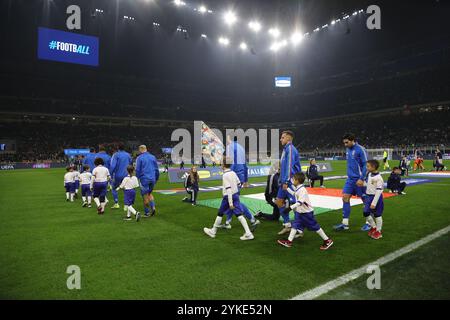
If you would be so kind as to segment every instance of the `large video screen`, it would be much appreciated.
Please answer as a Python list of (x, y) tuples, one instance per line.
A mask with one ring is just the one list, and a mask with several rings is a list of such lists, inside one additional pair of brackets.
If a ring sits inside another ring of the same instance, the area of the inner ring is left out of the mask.
[(283, 77), (275, 77), (275, 86), (278, 87), (282, 87), (286, 88), (287, 87), (291, 87), (291, 77), (281, 76)]
[(95, 66), (99, 66), (99, 40), (97, 37), (62, 31), (42, 27), (38, 27), (38, 58), (41, 59), (61, 62)]

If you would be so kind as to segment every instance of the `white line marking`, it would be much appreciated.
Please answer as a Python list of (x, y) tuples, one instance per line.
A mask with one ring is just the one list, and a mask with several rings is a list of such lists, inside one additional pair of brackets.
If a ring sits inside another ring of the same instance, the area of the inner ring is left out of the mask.
[(450, 232), (450, 225), (445, 228), (437, 231), (425, 237), (402, 248), (387, 255), (382, 257), (377, 260), (352, 271), (322, 285), (302, 293), (290, 299), (292, 300), (312, 300), (351, 281), (356, 279), (366, 273), (367, 267), (370, 265), (377, 265), (382, 266), (436, 239)]

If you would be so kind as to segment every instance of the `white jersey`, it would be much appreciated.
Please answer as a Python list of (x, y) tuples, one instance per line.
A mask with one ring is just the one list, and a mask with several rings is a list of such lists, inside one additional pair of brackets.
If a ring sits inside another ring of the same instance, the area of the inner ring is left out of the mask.
[(363, 183), (366, 187), (366, 195), (370, 195), (369, 196), (373, 195), (375, 196), (372, 202), (372, 205), (376, 206), (377, 203), (379, 199), (382, 194), (384, 187), (384, 182), (382, 177), (381, 174), (377, 173), (369, 173), (367, 178), (367, 182)]
[(232, 195), (233, 195), (239, 192), (240, 181), (238, 177), (235, 172), (230, 170), (231, 169), (226, 169), (224, 172), (222, 177), (223, 181), (223, 196), (228, 196), (228, 200), (231, 206), (232, 202)]
[(139, 187), (139, 183), (137, 177), (135, 176), (128, 176), (123, 179), (121, 184), (119, 187), (119, 189), (130, 190)]
[(89, 184), (91, 184), (92, 176), (92, 174), (88, 171), (84, 171), (86, 172), (81, 173), (79, 177), (82, 185)]
[(300, 185), (296, 187), (292, 186), (296, 189), (292, 190), (293, 189), (289, 188), (287, 190), (291, 195), (295, 196), (296, 203), (292, 205), (291, 204), (291, 209), (295, 210), (298, 213), (308, 213), (313, 211), (314, 209), (309, 198), (308, 192), (304, 186), (305, 185)]
[(74, 183), (75, 181), (75, 177), (74, 172), (67, 172), (64, 176), (64, 184), (69, 183)]
[(100, 165), (95, 168), (94, 169), (92, 173), (93, 178), (93, 182), (106, 182), (109, 180), (110, 176), (109, 170), (105, 167), (101, 165)]
[(74, 180), (77, 181), (81, 180), (80, 179), (80, 172), (76, 170), (73, 171), (74, 176)]

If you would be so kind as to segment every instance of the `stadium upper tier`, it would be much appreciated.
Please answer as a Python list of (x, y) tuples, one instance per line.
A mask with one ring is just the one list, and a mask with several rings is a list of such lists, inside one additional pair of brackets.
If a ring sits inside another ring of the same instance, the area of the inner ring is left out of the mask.
[[(133, 77), (81, 69), (71, 69), (69, 75), (57, 66), (37, 65), (27, 61), (19, 65), (3, 60), (0, 75), (3, 85), (0, 89), (0, 105), (2, 110), (121, 117), (141, 117), (157, 119), (186, 120), (200, 119), (213, 122), (240, 121), (244, 118), (252, 122), (264, 123), (270, 121), (304, 120), (425, 103), (450, 100), (450, 45), (437, 49), (419, 45), (402, 48), (353, 61), (351, 67), (328, 69), (328, 73), (320, 72), (311, 72), (297, 80), (293, 88), (283, 90), (251, 84), (238, 88), (224, 85), (204, 86), (187, 82), (169, 82), (161, 79)], [(346, 67), (350, 62), (342, 61)]]

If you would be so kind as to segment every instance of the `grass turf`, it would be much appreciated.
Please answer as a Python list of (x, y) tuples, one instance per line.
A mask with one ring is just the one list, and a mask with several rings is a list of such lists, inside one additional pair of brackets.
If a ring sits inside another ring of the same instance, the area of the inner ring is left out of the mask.
[[(232, 230), (220, 232), (215, 240), (203, 235), (202, 228), (213, 223), (216, 210), (204, 207), (195, 207), (182, 203), (179, 195), (156, 195), (158, 212), (156, 217), (143, 220), (139, 223), (122, 221), (123, 210), (108, 210), (104, 216), (98, 216), (95, 209), (82, 208), (80, 202), (66, 204), (62, 180), (63, 169), (0, 171), (0, 195), (2, 219), (0, 226), (0, 298), (5, 299), (285, 299), (335, 278), (427, 235), (450, 224), (449, 207), (450, 179), (443, 179), (438, 183), (415, 186), (407, 189), (408, 195), (385, 200), (384, 237), (381, 241), (370, 240), (359, 228), (364, 222), (360, 206), (352, 207), (351, 230), (342, 234), (332, 231), (332, 225), (341, 221), (341, 211), (333, 211), (316, 217), (322, 227), (335, 240), (335, 246), (325, 253), (318, 250), (321, 240), (316, 234), (309, 232), (289, 250), (276, 244), (279, 223), (265, 222), (257, 228), (255, 241), (242, 242), (238, 239), (243, 230), (235, 219)], [(81, 290), (68, 290), (66, 286), (67, 277), (66, 268), (70, 265), (78, 265), (81, 269)], [(327, 175), (345, 174), (345, 162), (333, 162), (334, 171)], [(430, 265), (437, 261), (449, 263), (448, 249), (442, 256), (430, 256)], [(181, 185), (169, 184), (164, 174), (156, 189), (167, 189)], [(221, 192), (200, 193), (200, 199), (217, 198)], [(342, 187), (344, 180), (327, 182), (328, 187)], [(263, 187), (244, 190), (244, 194), (262, 192)], [(422, 276), (434, 280), (442, 276), (428, 272)], [(205, 186), (219, 185), (221, 181), (212, 181), (201, 184)], [(419, 298), (434, 298), (431, 292)], [(142, 210), (142, 203), (137, 199), (137, 209)], [(265, 181), (264, 177), (250, 181)], [(426, 166), (430, 169), (431, 163), (426, 161)], [(362, 293), (361, 297), (373, 298)], [(403, 288), (398, 286), (399, 296)], [(330, 297), (340, 298), (339, 294)]]

